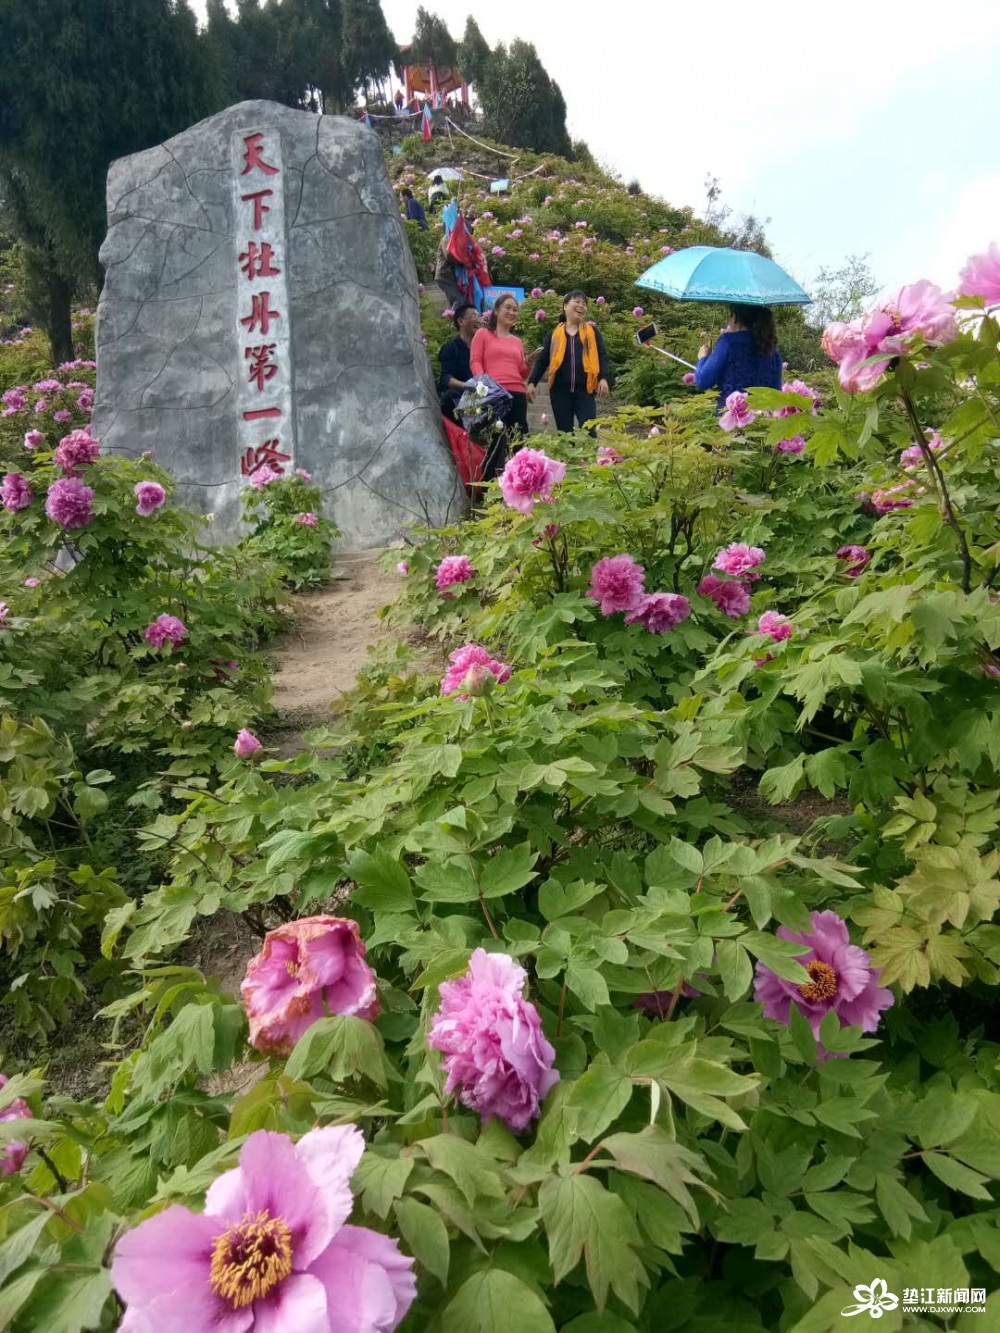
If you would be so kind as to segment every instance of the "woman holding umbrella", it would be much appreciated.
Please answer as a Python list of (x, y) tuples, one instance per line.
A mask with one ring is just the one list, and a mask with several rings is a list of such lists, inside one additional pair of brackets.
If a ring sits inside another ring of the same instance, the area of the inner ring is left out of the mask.
[(720, 336), (714, 350), (706, 343), (699, 350), (694, 379), (699, 390), (718, 388), (718, 404), (721, 408), (731, 393), (757, 387), (782, 388), (782, 363), (772, 311), (765, 306), (733, 304), (730, 308), (730, 323)]

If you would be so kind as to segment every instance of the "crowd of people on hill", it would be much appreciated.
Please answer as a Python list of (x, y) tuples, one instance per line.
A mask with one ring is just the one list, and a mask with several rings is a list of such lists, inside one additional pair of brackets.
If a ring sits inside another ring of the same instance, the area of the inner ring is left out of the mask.
[[(427, 210), (408, 187), (401, 192), (407, 218), (428, 229), (427, 212), (441, 209), (445, 227), (435, 255), (434, 279), (444, 296), (457, 334), (441, 347), (438, 389), (442, 413), (453, 430), (464, 428), (463, 397), (480, 386), (488, 386), (494, 408), (478, 431), (483, 450), (478, 480), (491, 481), (503, 468), (509, 455), (528, 434), (528, 407), (542, 378), (546, 378), (555, 426), (560, 433), (587, 426), (593, 435), (598, 399), (608, 398), (614, 378), (605, 344), (597, 325), (589, 319), (588, 295), (577, 288), (564, 294), (560, 319), (542, 346), (528, 353), (516, 331), (520, 304), (513, 293), (502, 290), (486, 310), (489, 276), (481, 249), (474, 240), (475, 212), (460, 210), (441, 174), (435, 174), (428, 189)], [(730, 305), (730, 321), (715, 343), (707, 342), (700, 347), (692, 379), (699, 390), (717, 389), (717, 410), (722, 412), (728, 395), (755, 387), (782, 388), (782, 361), (772, 312), (767, 306)]]

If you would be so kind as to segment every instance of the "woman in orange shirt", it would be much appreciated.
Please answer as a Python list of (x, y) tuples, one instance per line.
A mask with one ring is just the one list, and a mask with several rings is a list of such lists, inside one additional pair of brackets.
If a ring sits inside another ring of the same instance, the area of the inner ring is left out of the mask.
[(477, 331), (472, 340), (470, 357), (472, 375), (487, 374), (511, 394), (512, 403), (506, 418), (505, 429), (488, 452), (484, 465), (483, 480), (492, 480), (506, 463), (509, 442), (528, 433), (527, 403), (534, 398), (534, 386), (525, 383), (530, 369), (521, 339), (512, 332), (519, 315), (518, 301), (506, 292), (499, 297), (489, 314), (485, 326)]

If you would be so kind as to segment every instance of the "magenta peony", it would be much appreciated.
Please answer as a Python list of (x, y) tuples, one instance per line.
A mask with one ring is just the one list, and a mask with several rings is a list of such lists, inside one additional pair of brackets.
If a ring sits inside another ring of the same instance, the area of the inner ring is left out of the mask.
[(778, 441), (774, 446), (774, 451), (786, 453), (793, 455), (798, 455), (802, 453), (805, 447), (805, 441), (803, 435), (797, 435)]
[(907, 481), (886, 490), (880, 489), (873, 492), (870, 498), (871, 505), (877, 514), (883, 515), (895, 509), (904, 509), (912, 506), (913, 498), (903, 493), (914, 485), (912, 481)]
[(606, 303), (606, 299), (603, 295), (596, 297), (596, 304), (600, 305), (604, 305)]
[(447, 1073), (446, 1092), (457, 1092), (462, 1104), (479, 1113), (484, 1124), (496, 1116), (516, 1133), (523, 1132), (540, 1112), (540, 1105), (560, 1076), (552, 1067), (556, 1053), (543, 1034), (537, 1008), (522, 997), (527, 974), (508, 954), (487, 952), (480, 948), (473, 953), (465, 977), (440, 984), (441, 1005), (428, 1036), (428, 1045), (444, 1054), (443, 1064)]
[(586, 593), (588, 597), (598, 602), (602, 615), (609, 616), (620, 611), (632, 611), (639, 605), (644, 595), (644, 568), (636, 562), (630, 554), (622, 554), (614, 557), (606, 557), (597, 562), (592, 569), (591, 584)]
[(400, 561), (395, 565), (396, 572), (400, 575), (404, 577), (409, 574), (409, 563), (406, 561)]
[(141, 516), (148, 517), (165, 503), (166, 493), (162, 485), (152, 480), (144, 480), (135, 484), (133, 491), (137, 501), (135, 512)]
[(306, 484), (310, 484), (312, 480), (311, 474), (306, 470), (302, 468), (296, 468), (294, 474), (303, 480)]
[(600, 466), (610, 466), (618, 464), (624, 461), (623, 457), (619, 454), (613, 446), (598, 446), (596, 462)]
[(547, 314), (544, 309), (540, 309), (535, 312), (535, 317), (536, 321), (543, 321), (547, 318)]
[(641, 623), (649, 632), (662, 634), (669, 632), (692, 614), (688, 598), (677, 594), (660, 592), (645, 595), (634, 609), (625, 616), (626, 624)]
[(250, 474), (249, 484), (252, 488), (260, 490), (272, 482), (279, 479), (282, 474), (273, 468), (267, 463), (263, 463)]
[(29, 577), (24, 580), (23, 586), (31, 588), (38, 586), (40, 581), (37, 577)]
[[(874, 1032), (879, 1025), (880, 1013), (893, 1004), (893, 992), (878, 985), (881, 969), (872, 967), (870, 959), (863, 949), (850, 943), (847, 927), (843, 919), (832, 910), (811, 913), (811, 930), (799, 935), (782, 926), (777, 929), (778, 937), (808, 946), (809, 952), (798, 959), (813, 980), (800, 984), (782, 979), (759, 960), (755, 969), (755, 997), (763, 1006), (764, 1016), (788, 1025), (791, 1005), (795, 1004), (806, 1019), (817, 1039), (822, 1018), (832, 1007), (843, 1025), (858, 1026), (865, 1032)], [(828, 1058), (827, 1053), (820, 1047), (820, 1060)]]
[[(842, 387), (849, 392), (865, 391), (877, 384), (886, 371), (891, 360), (906, 352), (918, 338), (931, 345), (940, 345), (952, 340), (957, 334), (955, 311), (949, 297), (926, 279), (902, 288), (877, 307), (850, 323), (834, 322), (823, 333), (822, 347), (839, 366), (838, 378)], [(872, 364), (864, 365), (871, 358), (876, 358)]]
[[(7, 1177), (20, 1171), (28, 1152), (28, 1144), (20, 1140), (8, 1140), (0, 1152), (0, 1175)], [(32, 1119), (32, 1110), (23, 1098), (14, 1098), (0, 1113), (0, 1124), (19, 1119)], [(5, 1074), (0, 1074), (0, 1088), (5, 1087), (9, 1080)]]
[(294, 518), (294, 523), (305, 526), (315, 527), (318, 521), (318, 516), (314, 512), (309, 511), (297, 513)]
[(61, 409), (53, 412), (53, 421), (61, 425), (71, 420), (72, 414), (68, 409)]
[[(474, 644), (469, 644), (452, 652), (449, 656), (450, 667), (441, 682), (440, 691), (442, 696), (450, 695), (464, 688), (470, 672), (474, 667), (483, 667), (491, 673), (498, 684), (506, 682), (511, 676), (511, 667), (507, 664), (491, 658), (486, 649)], [(461, 693), (457, 696), (461, 699), (469, 697), (468, 693)]]
[(541, 297), (543, 293), (541, 288), (536, 286), (531, 291), (531, 295), (533, 298), (537, 298)]
[(750, 606), (750, 593), (741, 582), (721, 579), (714, 575), (709, 574), (702, 579), (697, 587), (697, 594), (710, 598), (721, 612), (732, 619), (748, 613)]
[(754, 421), (756, 414), (749, 406), (747, 395), (739, 391), (734, 391), (726, 397), (726, 411), (719, 417), (719, 425), (723, 430), (730, 431), (745, 427)]
[(24, 447), (30, 450), (34, 449), (44, 442), (44, 435), (40, 430), (32, 429), (25, 433), (23, 439)]
[(0, 495), (0, 501), (7, 511), (13, 513), (25, 508), (31, 503), (32, 497), (31, 489), (24, 477), (20, 473), (13, 472), (5, 474)]
[(4, 391), (0, 398), (6, 409), (6, 414), (15, 414), (25, 408), (27, 403), (27, 390), (25, 386), (15, 386), (14, 388)]
[(0, 601), (0, 627), (4, 624), (10, 612), (10, 607), (5, 601)]
[(769, 636), (772, 642), (776, 643), (790, 638), (794, 631), (794, 626), (787, 618), (774, 611), (769, 611), (762, 614), (759, 618), (756, 634)]
[(72, 432), (61, 440), (55, 451), (53, 461), (61, 468), (65, 475), (71, 477), (76, 476), (79, 467), (93, 463), (100, 454), (99, 441), (91, 436), (89, 425)]
[(695, 384), (695, 374), (692, 372), (686, 372), (682, 377), (682, 382), (687, 385)]
[(375, 977), (365, 959), (365, 947), (355, 920), (318, 915), (285, 924), (267, 933), (262, 950), (249, 962), (241, 990), (249, 1021), (249, 1043), (261, 1052), (288, 1055), (301, 1036), (317, 1020), (331, 1014), (346, 1014), (372, 1021), (379, 1011)]
[(642, 318), (644, 315), (644, 311), (641, 306), (637, 306), (633, 308), (633, 316), (637, 318)]
[(506, 464), (500, 480), (500, 487), (504, 500), (508, 506), (523, 514), (531, 514), (538, 500), (547, 501), (552, 499), (551, 487), (565, 478), (566, 464), (549, 458), (543, 451), (524, 448), (515, 453)]
[(56, 393), (61, 391), (63, 386), (59, 380), (49, 378), (36, 382), (33, 386), (33, 390), (38, 393)]
[(861, 575), (872, 558), (871, 552), (863, 545), (851, 544), (839, 548), (835, 554), (835, 558), (849, 563), (843, 572), (847, 577), (855, 578)]
[(144, 637), (147, 643), (154, 647), (161, 648), (168, 644), (179, 645), (184, 642), (187, 636), (187, 628), (179, 618), (168, 614), (161, 614), (155, 621), (148, 625), (144, 633)]
[(48, 517), (66, 529), (79, 529), (87, 526), (93, 519), (92, 505), (94, 494), (93, 490), (74, 477), (58, 480), (52, 483), (47, 493), (45, 508)]
[(765, 560), (766, 554), (762, 548), (752, 547), (745, 543), (732, 543), (718, 553), (713, 564), (713, 568), (738, 577), (742, 576)]
[(467, 556), (462, 555), (445, 557), (438, 566), (435, 572), (435, 580), (437, 589), (445, 598), (454, 595), (445, 591), (454, 584), (467, 582), (475, 577), (475, 572)]
[(960, 274), (960, 292), (964, 295), (981, 297), (988, 306), (1000, 302), (1000, 248), (994, 240), (985, 252), (970, 257)]
[(349, 1182), (365, 1150), (364, 1137), (355, 1125), (311, 1129), (295, 1145), (287, 1135), (258, 1129), (241, 1147), (238, 1167), (219, 1176), (209, 1188), (201, 1214), (175, 1203), (139, 1224), (117, 1241), (111, 1271), (111, 1283), (127, 1308), (121, 1328), (129, 1333), (285, 1333), (393, 1333), (417, 1295), (412, 1260), (401, 1253), (395, 1239), (361, 1226), (345, 1225), (354, 1205)]
[(261, 748), (261, 742), (253, 733), (244, 728), (240, 730), (232, 748), (237, 757), (243, 759), (249, 758)]
[[(919, 445), (913, 445), (902, 451), (899, 456), (899, 462), (902, 467), (906, 468), (920, 465), (923, 461), (923, 453)], [(925, 431), (927, 448), (933, 452), (938, 452), (944, 448), (944, 443), (939, 431), (929, 429)]]

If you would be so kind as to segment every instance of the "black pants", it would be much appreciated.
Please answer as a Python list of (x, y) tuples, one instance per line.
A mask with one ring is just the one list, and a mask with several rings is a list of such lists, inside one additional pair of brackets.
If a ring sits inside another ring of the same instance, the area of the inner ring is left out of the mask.
[(489, 431), (481, 441), (487, 449), (481, 479), (485, 482), (494, 480), (504, 469), (511, 449), (517, 449), (520, 439), (528, 435), (527, 398), (525, 393), (512, 393), (512, 402), (506, 413), (504, 429), (500, 432)]
[(550, 400), (557, 430), (568, 433), (574, 429), (574, 421), (580, 425), (597, 417), (596, 396), (581, 389), (572, 390), (553, 385), (550, 389)]

